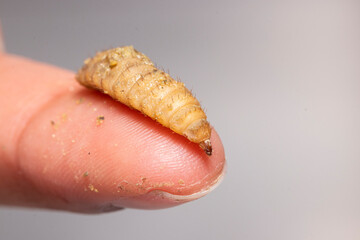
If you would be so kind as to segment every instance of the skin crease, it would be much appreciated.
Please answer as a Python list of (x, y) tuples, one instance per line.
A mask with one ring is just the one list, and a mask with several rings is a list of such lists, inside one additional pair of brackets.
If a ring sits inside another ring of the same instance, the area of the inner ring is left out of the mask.
[[(225, 160), (223, 145), (216, 132), (212, 129), (213, 156), (207, 156), (199, 146), (150, 119), (103, 94), (80, 86), (74, 79), (74, 73), (51, 66), (8, 54), (0, 54), (0, 101), (2, 105), (0, 112), (0, 204), (39, 207), (81, 212), (104, 212), (126, 207), (154, 209), (174, 206), (193, 199), (186, 196), (202, 192), (217, 183), (224, 170)], [(170, 198), (161, 192), (169, 193), (175, 196)], [(186, 198), (175, 198), (178, 195)]]

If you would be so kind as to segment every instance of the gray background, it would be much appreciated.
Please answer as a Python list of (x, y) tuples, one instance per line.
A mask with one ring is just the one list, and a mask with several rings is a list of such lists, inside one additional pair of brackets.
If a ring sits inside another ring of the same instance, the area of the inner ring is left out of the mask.
[(179, 76), (195, 93), (207, 110), (208, 117), (221, 136), (225, 147), (228, 166), (227, 176), (220, 187), (204, 198), (175, 208), (155, 211), (129, 210), (100, 215), (85, 215), (39, 210), (0, 208), (0, 239), (183, 239), (360, 239), (360, 26), (360, 1), (140, 1), (30, 1), (0, 0), (0, 14), (8, 52), (18, 54), (77, 71), (85, 58), (93, 55), (95, 51), (121, 45), (131, 44), (145, 53), (174, 76)]

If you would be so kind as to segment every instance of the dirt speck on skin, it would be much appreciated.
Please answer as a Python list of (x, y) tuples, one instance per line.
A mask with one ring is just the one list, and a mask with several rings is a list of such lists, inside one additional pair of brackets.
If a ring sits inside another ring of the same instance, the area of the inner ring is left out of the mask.
[(185, 185), (185, 184), (184, 180), (180, 179), (179, 178), (178, 184), (181, 185)]
[(118, 184), (117, 187), (119, 190), (117, 192), (123, 191), (127, 191), (126, 186), (130, 185), (129, 184), (128, 181), (124, 180), (122, 181), (120, 181), (122, 182)]
[(54, 130), (57, 130), (58, 128), (58, 123), (57, 125), (55, 121), (51, 120), (50, 123)]
[(88, 187), (89, 190), (97, 193), (99, 192), (98, 189), (97, 189), (91, 184), (89, 184)]
[(83, 175), (83, 177), (87, 177), (89, 174), (89, 172), (87, 170)]
[(97, 117), (96, 120), (96, 124), (97, 126), (101, 125), (104, 121), (105, 117), (101, 115)]

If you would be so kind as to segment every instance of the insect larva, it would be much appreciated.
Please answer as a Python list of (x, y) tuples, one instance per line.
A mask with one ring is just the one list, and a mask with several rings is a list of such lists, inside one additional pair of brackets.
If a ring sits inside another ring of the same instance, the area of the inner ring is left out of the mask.
[(93, 58), (85, 60), (84, 65), (79, 71), (76, 78), (79, 83), (87, 87), (97, 89), (109, 95), (115, 99), (132, 108), (136, 109), (177, 133), (186, 137), (191, 141), (199, 144), (202, 149), (209, 155), (213, 154), (210, 139), (211, 129), (206, 116), (198, 101), (184, 85), (182, 82), (176, 81), (163, 71), (157, 69), (148, 57), (134, 49), (132, 46), (125, 46), (97, 53)]

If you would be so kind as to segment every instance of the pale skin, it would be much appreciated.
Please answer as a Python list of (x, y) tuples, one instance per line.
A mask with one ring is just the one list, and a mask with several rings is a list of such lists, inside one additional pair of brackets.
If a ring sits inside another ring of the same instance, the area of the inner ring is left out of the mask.
[(0, 58), (0, 204), (5, 205), (55, 209), (67, 211), (88, 212), (97, 212), (110, 211), (128, 207), (153, 209), (174, 206), (196, 199), (204, 195), (219, 182), (224, 172), (225, 159), (223, 146), (217, 132), (212, 128), (211, 141), (214, 151), (210, 158), (197, 145), (148, 118), (101, 93), (87, 89), (79, 85), (74, 79), (75, 74), (69, 71), (2, 52)]

